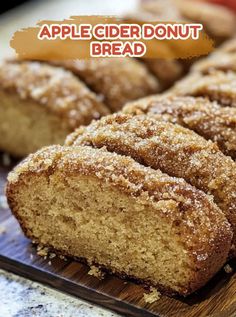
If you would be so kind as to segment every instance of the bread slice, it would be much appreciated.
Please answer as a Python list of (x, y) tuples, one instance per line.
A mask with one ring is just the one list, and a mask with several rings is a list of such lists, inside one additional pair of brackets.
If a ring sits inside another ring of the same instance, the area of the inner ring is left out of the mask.
[(91, 120), (102, 116), (109, 113), (109, 109), (99, 101), (95, 94), (90, 91), (85, 85), (69, 72), (57, 67), (35, 62), (27, 62), (7, 61), (0, 66), (0, 97), (1, 101), (0, 106), (0, 150), (6, 151), (15, 156), (21, 157), (35, 151), (45, 145), (56, 144), (63, 144), (66, 135), (82, 124), (88, 124)]
[(217, 102), (210, 102), (207, 98), (178, 96), (176, 97), (167, 97), (161, 96), (152, 96), (128, 103), (124, 108), (122, 112), (128, 114), (136, 115), (139, 114), (147, 114), (152, 116), (159, 120), (175, 123), (192, 130), (206, 139), (216, 142), (221, 151), (227, 155), (230, 155), (235, 161), (236, 157), (236, 108), (232, 107), (221, 107)]
[(157, 78), (154, 77), (142, 63), (137, 60), (130, 58), (101, 58), (95, 59), (59, 61), (54, 63), (71, 71), (86, 83), (90, 89), (101, 96), (104, 102), (112, 112), (116, 112), (122, 108), (126, 102), (133, 100), (152, 94), (156, 93), (161, 89)]
[(106, 147), (110, 151), (133, 157), (138, 162), (155, 169), (159, 169), (171, 176), (184, 178), (189, 183), (201, 190), (214, 196), (214, 200), (224, 212), (232, 226), (234, 233), (234, 238), (232, 248), (232, 255), (235, 251), (236, 241), (236, 164), (230, 157), (226, 156), (220, 151), (215, 143), (206, 140), (192, 131), (175, 124), (157, 120), (151, 116), (141, 115), (134, 116), (123, 114), (113, 114), (115, 115), (106, 116), (84, 128), (79, 129), (67, 138), (66, 145), (89, 145), (98, 148)]
[(128, 157), (110, 153), (103, 149), (94, 149), (90, 147), (67, 147), (53, 146), (44, 149), (30, 156), (10, 173), (6, 191), (9, 204), (26, 235), (38, 243), (71, 256), (84, 259), (90, 264), (97, 264), (116, 274), (132, 277), (147, 284), (159, 287), (167, 292), (187, 295), (202, 286), (219, 270), (226, 260), (230, 247), (232, 235), (230, 226), (221, 210), (214, 204), (212, 198), (188, 184), (184, 180), (174, 178), (140, 164)]

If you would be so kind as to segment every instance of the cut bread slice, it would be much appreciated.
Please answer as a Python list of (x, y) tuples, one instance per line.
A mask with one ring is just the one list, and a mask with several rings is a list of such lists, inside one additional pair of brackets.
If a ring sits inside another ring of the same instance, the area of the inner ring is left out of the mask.
[(10, 173), (6, 191), (9, 204), (27, 236), (40, 244), (77, 258), (83, 258), (90, 264), (97, 264), (114, 273), (131, 277), (150, 285), (157, 286), (166, 292), (187, 295), (205, 284), (222, 266), (226, 260), (230, 248), (232, 235), (230, 226), (221, 210), (213, 202), (212, 198), (188, 184), (184, 180), (171, 177), (163, 173), (144, 166), (136, 162), (131, 158), (108, 152), (103, 149), (94, 149), (86, 146), (74, 147), (51, 146), (31, 155)]
[(123, 114), (114, 114), (103, 118), (91, 124), (87, 127), (79, 129), (67, 138), (66, 145), (88, 145), (99, 148), (105, 147), (110, 151), (133, 157), (138, 162), (155, 169), (159, 169), (172, 176), (184, 178), (189, 183), (205, 192), (213, 195), (215, 201), (225, 213), (235, 232), (232, 248), (232, 255), (235, 251), (236, 239), (236, 163), (229, 157), (224, 155), (219, 149), (215, 143), (206, 140), (192, 131), (176, 124), (157, 120), (151, 116), (141, 115), (134, 116)]
[(6, 151), (15, 156), (21, 157), (35, 151), (43, 146), (53, 144), (63, 144), (66, 135), (82, 124), (88, 124), (92, 120), (100, 117), (110, 112), (85, 85), (69, 72), (57, 67), (35, 62), (25, 62), (10, 61), (2, 63), (0, 67), (0, 141), (0, 150)]
[(217, 102), (210, 102), (207, 98), (182, 96), (178, 97), (165, 97), (161, 96), (152, 96), (128, 103), (124, 108), (122, 112), (128, 114), (136, 115), (139, 114), (147, 114), (154, 117), (158, 120), (165, 121), (181, 125), (182, 126), (194, 131), (205, 138), (217, 143), (218, 147), (227, 155), (229, 155), (234, 159), (236, 159), (236, 108), (232, 107), (221, 107)]

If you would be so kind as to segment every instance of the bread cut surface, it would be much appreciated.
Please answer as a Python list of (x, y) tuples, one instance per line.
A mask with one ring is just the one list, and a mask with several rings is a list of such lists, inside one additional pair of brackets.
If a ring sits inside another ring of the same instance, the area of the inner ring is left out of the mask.
[(202, 286), (219, 270), (226, 260), (230, 247), (232, 235), (230, 226), (221, 210), (213, 202), (212, 198), (188, 184), (184, 180), (171, 177), (151, 168), (145, 167), (128, 157), (110, 153), (103, 149), (95, 149), (83, 146), (75, 147), (52, 146), (30, 156), (8, 176), (7, 195), (9, 204), (27, 236), (41, 244), (71, 256), (86, 259), (89, 264), (96, 263), (114, 273), (129, 276), (151, 285), (157, 286), (166, 291), (185, 295), (192, 292)]
[[(130, 156), (139, 162), (155, 169), (159, 169), (172, 176), (184, 178), (189, 183), (204, 191), (213, 195), (215, 201), (225, 213), (232, 226), (235, 234), (236, 232), (236, 199), (235, 195), (236, 189), (236, 163), (229, 157), (224, 155), (213, 142), (206, 140), (192, 131), (182, 127), (177, 124), (173, 124), (168, 122), (158, 121), (150, 116), (140, 115), (134, 116), (123, 114), (116, 114), (105, 117), (85, 128), (79, 129), (67, 138), (66, 145), (88, 145), (99, 148), (105, 147), (110, 151)], [(232, 254), (235, 250), (235, 241), (236, 237), (235, 235), (232, 247)]]
[(3, 63), (0, 67), (0, 95), (1, 99), (0, 108), (0, 149), (8, 152), (16, 156), (23, 156), (35, 151), (43, 146), (53, 144), (62, 144), (67, 134), (72, 131), (81, 124), (88, 124), (92, 120), (109, 113), (109, 111), (85, 85), (69, 72), (60, 68), (36, 62), (25, 62), (9, 61)]
[(221, 107), (217, 102), (211, 102), (206, 98), (182, 96), (172, 97), (163, 96), (154, 96), (141, 99), (127, 104), (122, 111), (123, 113), (135, 115), (140, 114), (147, 114), (152, 116), (159, 120), (175, 123), (194, 131), (205, 138), (217, 143), (218, 146), (226, 155), (230, 155), (235, 161), (236, 157), (236, 109), (232, 107)]

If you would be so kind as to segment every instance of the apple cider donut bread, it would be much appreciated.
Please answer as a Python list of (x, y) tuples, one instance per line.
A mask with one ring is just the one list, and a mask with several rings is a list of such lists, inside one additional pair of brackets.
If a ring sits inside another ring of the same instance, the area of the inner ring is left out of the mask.
[(181, 95), (196, 96), (207, 97), (213, 101), (217, 101), (220, 105), (225, 106), (236, 107), (236, 73), (231, 71), (227, 72), (219, 71), (213, 71), (206, 75), (202, 75), (201, 73), (195, 72), (189, 75), (182, 80), (176, 83), (173, 88), (168, 91), (168, 94), (177, 95)]
[(90, 89), (101, 96), (104, 102), (111, 110), (113, 112), (120, 110), (126, 102), (140, 98), (158, 92), (160, 88), (158, 81), (148, 70), (142, 63), (134, 59), (128, 58), (102, 58), (96, 59), (67, 61), (60, 61), (55, 63), (64, 67), (71, 71), (87, 84)]
[(128, 103), (124, 108), (122, 112), (128, 114), (136, 115), (143, 114), (147, 114), (155, 117), (156, 119), (179, 124), (180, 125), (194, 131), (205, 138), (217, 143), (218, 147), (227, 155), (230, 155), (235, 161), (236, 157), (236, 108), (230, 107), (221, 107), (218, 103), (209, 101), (208, 99), (199, 97), (172, 97), (152, 96)]
[[(214, 196), (214, 200), (225, 213), (236, 234), (236, 164), (230, 157), (226, 156), (220, 151), (215, 143), (206, 140), (192, 131), (175, 124), (157, 120), (151, 116), (141, 115), (134, 116), (123, 114), (117, 114), (104, 117), (86, 127), (79, 129), (67, 138), (66, 145), (89, 145), (98, 148), (105, 147), (110, 151), (130, 156), (140, 163), (155, 169), (159, 169), (172, 176), (183, 178), (192, 185), (205, 192)], [(235, 234), (232, 248), (233, 252), (235, 248), (236, 238)]]
[(15, 156), (21, 157), (35, 151), (45, 145), (56, 144), (62, 144), (67, 134), (71, 132), (81, 124), (86, 125), (93, 119), (98, 118), (110, 112), (87, 87), (79, 80), (69, 72), (61, 68), (42, 63), (25, 61), (26, 62), (9, 61), (3, 63), (0, 67), (0, 96), (1, 100), (0, 109), (0, 149), (6, 151)]
[(108, 152), (104, 149), (94, 149), (86, 146), (72, 147), (51, 146), (31, 155), (8, 176), (7, 195), (9, 204), (26, 235), (38, 243), (66, 255), (84, 259), (90, 264), (96, 264), (118, 275), (132, 277), (144, 283), (158, 287), (166, 292), (187, 295), (204, 285), (225, 263), (230, 248), (232, 235), (230, 226), (221, 210), (213, 202), (212, 198), (188, 184), (184, 180), (171, 177), (158, 171), (135, 162), (132, 158)]

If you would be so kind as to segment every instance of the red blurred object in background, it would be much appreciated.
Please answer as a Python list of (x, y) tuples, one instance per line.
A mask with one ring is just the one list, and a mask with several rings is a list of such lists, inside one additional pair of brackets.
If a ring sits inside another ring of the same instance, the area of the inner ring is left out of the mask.
[(225, 6), (231, 9), (236, 13), (236, 0), (207, 0), (207, 2), (209, 2)]

